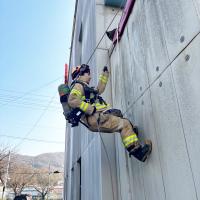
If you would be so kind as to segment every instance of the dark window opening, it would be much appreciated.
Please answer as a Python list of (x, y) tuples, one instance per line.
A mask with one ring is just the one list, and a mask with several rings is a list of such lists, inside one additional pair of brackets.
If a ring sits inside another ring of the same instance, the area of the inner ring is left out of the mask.
[(81, 32), (83, 32), (82, 28), (83, 30), (82, 26), (82, 22), (81, 25), (79, 35), (79, 39), (78, 37), (79, 42), (82, 42), (83, 33)]
[(80, 157), (77, 162), (78, 163), (79, 173), (79, 200), (81, 200), (81, 157)]
[(125, 5), (127, 0), (104, 0), (105, 5), (108, 6), (122, 8), (124, 8)]

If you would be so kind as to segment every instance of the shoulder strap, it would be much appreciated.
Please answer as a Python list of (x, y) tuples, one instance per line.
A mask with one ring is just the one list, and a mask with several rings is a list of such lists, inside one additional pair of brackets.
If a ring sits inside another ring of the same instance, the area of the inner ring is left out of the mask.
[(88, 85), (83, 82), (78, 80), (74, 80), (71, 84), (71, 90), (73, 88), (76, 83), (78, 83), (82, 85), (83, 87), (86, 99), (86, 101), (88, 101), (89, 103), (90, 99), (90, 94), (93, 93), (95, 97), (95, 99), (96, 99), (98, 95), (98, 91), (93, 88), (94, 87), (89, 87)]
[(83, 87), (87, 87), (87, 86), (84, 82), (76, 80), (75, 80), (71, 83), (70, 88), (72, 89), (76, 83), (78, 83), (82, 85)]
[(82, 85), (83, 87), (86, 99), (87, 100), (91, 99), (90, 98), (90, 90), (89, 92), (90, 88), (91, 87), (89, 87), (83, 82), (78, 80), (74, 80), (71, 84), (70, 89), (72, 90), (76, 83), (78, 83)]

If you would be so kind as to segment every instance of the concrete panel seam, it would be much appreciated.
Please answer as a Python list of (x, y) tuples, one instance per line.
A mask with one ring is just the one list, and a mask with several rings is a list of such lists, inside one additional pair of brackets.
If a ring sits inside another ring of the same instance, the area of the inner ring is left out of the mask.
[[(166, 191), (164, 182), (163, 171), (161, 163), (160, 152), (158, 151), (159, 164), (161, 172), (162, 182), (164, 192), (164, 196), (166, 200)], [(153, 113), (153, 120), (153, 121), (155, 133), (153, 133), (155, 136), (157, 147), (158, 145), (157, 132), (155, 124), (155, 118)], [(145, 68), (147, 76), (148, 81), (148, 85), (150, 86), (150, 78), (149, 76), (146, 61), (145, 64)], [(144, 173), (142, 173), (142, 177), (144, 192), (145, 200), (146, 198), (146, 193), (144, 185)], [(151, 94), (152, 96), (151, 91), (149, 87), (150, 100), (151, 107), (152, 109), (152, 114), (153, 112), (152, 103), (152, 99)], [(148, 27), (146, 23), (146, 19), (145, 21), (146, 27)], [(164, 39), (165, 43), (167, 42)], [(169, 55), (168, 56), (169, 58)]]
[(143, 189), (145, 200), (149, 199), (148, 198), (145, 190), (144, 178), (144, 174), (142, 170), (142, 183)]
[(190, 45), (193, 41), (200, 33), (200, 30), (189, 42), (177, 55), (169, 64), (170, 65), (174, 62), (185, 49)]
[(105, 4), (97, 3), (95, 4), (98, 6), (104, 6), (105, 8)]
[[(133, 176), (132, 175), (131, 172), (131, 168), (129, 162), (128, 163), (127, 153), (125, 157), (126, 159), (126, 164), (127, 162), (126, 166), (128, 177), (129, 177)], [(129, 188), (131, 185), (131, 179), (129, 178), (128, 179)], [(133, 193), (131, 191), (131, 198), (134, 198), (132, 197), (133, 195)]]
[[(184, 50), (188, 47), (191, 43), (200, 33), (200, 30), (188, 43), (177, 55), (163, 70), (151, 84), (149, 82), (150, 86), (153, 85), (154, 82), (160, 78), (164, 71), (171, 65)], [(111, 57), (114, 49), (115, 49), (115, 46), (111, 46), (111, 48), (109, 50), (109, 57)], [(142, 94), (137, 98), (137, 100), (145, 93), (148, 88), (147, 86), (146, 90), (144, 90)], [(147, 70), (147, 75), (149, 79), (149, 75)], [(169, 54), (167, 49), (168, 58), (169, 58)], [(165, 44), (166, 46), (166, 40), (164, 40)], [(160, 23), (161, 25), (162, 27), (162, 23)]]
[[(159, 164), (160, 166), (162, 180), (164, 192), (164, 196), (166, 200), (166, 190), (164, 182), (163, 169), (162, 170), (161, 159), (160, 152), (158, 151)], [(158, 147), (158, 140), (157, 133), (158, 133), (155, 122), (155, 116), (153, 108), (152, 108), (153, 122), (155, 131), (154, 136), (155, 134), (156, 144)], [(152, 107), (152, 96), (151, 89), (149, 92), (150, 96), (150, 100), (151, 106)]]
[[(169, 60), (170, 60), (168, 51), (167, 47), (167, 43), (165, 37), (163, 39), (163, 40), (165, 44), (166, 50), (167, 55)], [(158, 18), (159, 23), (161, 27), (163, 26), (161, 22), (160, 18)], [(146, 22), (144, 22), (147, 28), (148, 31), (148, 29), (147, 20), (144, 21)], [(148, 79), (150, 79), (148, 71), (148, 68), (147, 70), (147, 75)], [(164, 36), (164, 32), (163, 27), (161, 30), (163, 36)], [(157, 9), (155, 10), (159, 13)], [(166, 68), (168, 66), (167, 64)], [(161, 71), (160, 75), (162, 73)], [(158, 77), (160, 77), (159, 74)], [(146, 19), (146, 14), (145, 17)], [(150, 85), (150, 80), (149, 83)]]
[(145, 88), (144, 90), (138, 97), (134, 102), (133, 100), (133, 104), (132, 102), (129, 107), (123, 112), (123, 115), (125, 115), (131, 107), (133, 107), (134, 104), (147, 92), (147, 89), (148, 91), (151, 87), (162, 75), (172, 64), (178, 57), (191, 43), (200, 33), (200, 32), (198, 32), (187, 45), (172, 61), (164, 68), (161, 72), (154, 80), (155, 81), (151, 81), (153, 82), (149, 84), (147, 88), (146, 86), (146, 90)]
[[(164, 37), (165, 35), (164, 40), (167, 48), (168, 58), (169, 56), (169, 50), (167, 45), (167, 41), (165, 31), (164, 32), (165, 27), (163, 23), (160, 23), (161, 26), (163, 31)], [(184, 46), (182, 50), (181, 48), (180, 51), (174, 59), (171, 60), (174, 61), (179, 54), (186, 48), (191, 41), (190, 41), (186, 44), (185, 48)], [(193, 0), (192, 1), (192, 3), (196, 11), (195, 5), (193, 1)], [(158, 10), (160, 14), (161, 15), (161, 14), (160, 11), (161, 13), (160, 9)], [(194, 35), (193, 39), (195, 37)], [(197, 11), (196, 14), (197, 16)], [(161, 16), (160, 17), (163, 18)], [(198, 16), (197, 17), (198, 19)]]
[(109, 171), (111, 184), (112, 190), (112, 194), (113, 200), (114, 200), (114, 195), (115, 197), (114, 192), (114, 185), (113, 181), (114, 183), (113, 178), (112, 171), (110, 158), (109, 157), (108, 152), (106, 148), (106, 146), (103, 140), (102, 136), (100, 132), (98, 132), (100, 137), (101, 143), (102, 145), (103, 143), (103, 148), (106, 154), (107, 162), (108, 160)]
[[(151, 87), (149, 74), (148, 73), (147, 64), (145, 61), (145, 69), (147, 76), (148, 86), (143, 92), (135, 101), (135, 104), (148, 90), (149, 88), (150, 99), (150, 103), (152, 108), (152, 100), (150, 87)], [(161, 163), (160, 153), (158, 151), (159, 165), (161, 171), (162, 183), (164, 192), (164, 196), (166, 200), (166, 189), (164, 183), (163, 171)], [(158, 146), (157, 132), (155, 124), (155, 118), (153, 113), (153, 120), (153, 121), (155, 133), (153, 133), (155, 137), (157, 146)], [(144, 191), (144, 195), (145, 199), (148, 199), (146, 193), (146, 191), (144, 185), (144, 173), (142, 173), (142, 180)], [(148, 29), (147, 23), (146, 25), (146, 21), (145, 19), (145, 24)], [(164, 40), (165, 44), (166, 46), (166, 40)], [(143, 39), (141, 42), (144, 44)], [(152, 111), (153, 112), (153, 108)], [(146, 16), (145, 17), (146, 19)], [(169, 55), (168, 56), (169, 58)]]
[[(121, 190), (121, 184), (118, 184), (118, 191), (120, 192), (118, 192), (120, 196), (120, 200), (122, 200), (122, 196), (121, 192), (122, 188)], [(121, 183), (121, 176), (120, 169), (117, 170), (118, 174), (117, 172), (119, 182)], [(118, 169), (120, 165), (119, 157), (117, 154), (116, 156), (117, 160), (116, 158)], [(119, 148), (116, 148), (117, 151), (119, 151)], [(115, 139), (116, 141), (116, 138)]]
[[(152, 106), (152, 96), (151, 91), (149, 86), (149, 88), (150, 102), (152, 110), (153, 116), (153, 121), (155, 133), (153, 133), (155, 137), (156, 143), (157, 147), (158, 145), (157, 130), (156, 131), (155, 121), (154, 112)], [(165, 186), (164, 181), (163, 171), (161, 163), (160, 153), (158, 150), (159, 165), (161, 172), (162, 182), (164, 193), (164, 197), (166, 200), (166, 190)], [(147, 63), (145, 67), (145, 68), (147, 76), (148, 81), (148, 85), (151, 86), (150, 82), (150, 78), (147, 67)], [(145, 200), (146, 198), (146, 193), (145, 188), (144, 186), (144, 190)], [(144, 173), (142, 173), (143, 177), (142, 175), (143, 179), (143, 186), (144, 184)], [(148, 30), (148, 28), (146, 20), (144, 21), (146, 22), (144, 22), (147, 28)], [(166, 45), (166, 40), (164, 39), (165, 47)], [(167, 52), (168, 57), (169, 59), (168, 50)], [(146, 19), (146, 14), (145, 17)], [(147, 91), (146, 89), (146, 91), (145, 94)]]
[(194, 7), (196, 11), (196, 15), (200, 22), (199, 14), (198, 16), (199, 11), (197, 7), (196, 8), (196, 4), (194, 0), (192, 0)]
[(98, 47), (97, 50), (100, 50), (109, 51), (109, 49), (105, 48)]
[(185, 142), (186, 149), (188, 158), (189, 160), (189, 164), (191, 172), (194, 185), (195, 190), (196, 198), (198, 200), (197, 188), (196, 185), (194, 177), (194, 173), (192, 167), (191, 160), (188, 148), (188, 146), (187, 142), (184, 128), (183, 123), (183, 121), (180, 109), (180, 104), (178, 98), (177, 92), (175, 84), (174, 76), (172, 70), (173, 69), (170, 69), (172, 76), (172, 81), (174, 86), (176, 101), (177, 101), (178, 111), (180, 118), (181, 125), (182, 129)]
[(95, 138), (97, 137), (93, 137), (89, 143), (87, 145), (85, 149), (81, 152), (81, 157), (83, 155), (92, 144), (93, 140), (97, 139)]
[(77, 158), (77, 160), (74, 160), (74, 161), (71, 166), (71, 169), (75, 167), (74, 166), (79, 162), (77, 161), (80, 160), (81, 156)]

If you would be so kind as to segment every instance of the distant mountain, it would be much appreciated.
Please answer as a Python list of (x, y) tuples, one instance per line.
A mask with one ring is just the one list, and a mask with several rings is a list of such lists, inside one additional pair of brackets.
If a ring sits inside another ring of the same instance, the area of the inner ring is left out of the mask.
[(17, 154), (13, 155), (17, 161), (30, 165), (34, 168), (40, 169), (41, 168), (46, 168), (48, 169), (50, 164), (50, 169), (51, 171), (56, 170), (63, 171), (64, 169), (64, 152), (57, 152), (53, 153), (46, 153), (35, 156), (30, 156)]

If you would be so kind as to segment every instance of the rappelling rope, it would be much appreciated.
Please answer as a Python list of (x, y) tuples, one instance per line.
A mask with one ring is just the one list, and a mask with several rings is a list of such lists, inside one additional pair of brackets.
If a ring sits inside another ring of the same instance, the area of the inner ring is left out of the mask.
[[(101, 140), (101, 142), (103, 145), (104, 150), (106, 154), (107, 162), (108, 160), (109, 170), (110, 178), (111, 182), (112, 192), (112, 199), (114, 200), (114, 193), (115, 195), (114, 191), (114, 187), (113, 182), (114, 182), (112, 172), (111, 161), (108, 154), (108, 151), (107, 151), (105, 143), (101, 134), (99, 125), (100, 121), (99, 122), (100, 118), (100, 113), (98, 118), (96, 118), (97, 127), (99, 136)], [(106, 67), (108, 64), (110, 59), (109, 58), (109, 54), (107, 58)]]
[[(117, 50), (117, 54), (118, 60), (118, 65), (120, 65), (120, 57), (119, 44), (119, 27), (118, 25), (117, 32), (117, 45), (116, 43), (117, 47), (116, 46)], [(119, 169), (119, 179), (121, 183), (121, 178), (120, 171)], [(120, 187), (120, 196), (121, 194), (121, 184), (119, 185)], [(117, 157), (118, 164), (119, 162), (120, 164), (119, 160), (119, 157)], [(122, 195), (121, 198), (122, 200)]]
[[(103, 145), (104, 151), (105, 151), (108, 162), (109, 167), (109, 171), (111, 183), (112, 191), (112, 199), (114, 200), (114, 188), (113, 181), (114, 183), (112, 172), (111, 161), (109, 157), (107, 149), (100, 131), (99, 123), (100, 123), (99, 119), (96, 119), (98, 131), (99, 136)], [(93, 52), (88, 60), (87, 64), (88, 64), (95, 52), (102, 40), (106, 33), (106, 32), (109, 28), (113, 22), (118, 13), (119, 13), (120, 9), (119, 9), (114, 16), (111, 22), (102, 36), (100, 40), (95, 48)], [(119, 42), (119, 25), (117, 28), (117, 46)], [(109, 51), (108, 53), (108, 58), (106, 63), (106, 67), (107, 66), (110, 60), (109, 57)], [(121, 6), (120, 4), (120, 8), (122, 8), (122, 6), (125, 1), (126, 0), (122, 1)], [(99, 117), (100, 119), (100, 114)], [(119, 55), (118, 58), (119, 59)], [(119, 60), (118, 61), (119, 64)], [(119, 51), (118, 52), (119, 54)]]
[(99, 135), (104, 148), (108, 162), (109, 167), (109, 171), (111, 183), (112, 191), (112, 199), (114, 200), (114, 193), (113, 178), (112, 173), (111, 162), (107, 151), (106, 146), (104, 142), (101, 134), (99, 125), (100, 121), (99, 120), (100, 116), (100, 112), (99, 115), (98, 120), (96, 117), (96, 119), (97, 124), (98, 132)]
[(115, 14), (113, 18), (108, 26), (103, 34), (95, 48), (89, 58), (87, 62), (85, 63), (88, 64), (91, 59), (96, 51), (101, 42), (106, 34), (106, 33), (112, 24), (118, 13), (121, 11), (122, 7), (126, 0), (123, 0), (120, 5), (119, 9)]
[[(99, 135), (104, 148), (108, 162), (109, 166), (110, 174), (111, 183), (112, 187), (113, 200), (114, 200), (114, 192), (113, 179), (112, 172), (111, 161), (108, 154), (105, 143), (104, 144), (103, 138), (101, 134), (99, 125), (100, 121), (99, 122), (100, 118), (100, 113), (98, 119), (96, 118), (97, 125), (98, 131), (98, 133)], [(119, 25), (117, 28), (117, 45), (119, 46), (119, 31), (118, 31), (119, 29)], [(119, 56), (119, 47), (118, 48), (118, 63), (120, 63)], [(106, 67), (109, 62), (109, 54), (108, 57), (106, 65)]]
[[(108, 162), (109, 167), (110, 175), (112, 190), (112, 199), (114, 200), (114, 189), (113, 180), (112, 171), (110, 158), (109, 158), (105, 143), (104, 142), (100, 132), (99, 123), (97, 118), (96, 121), (97, 119), (97, 123), (98, 133), (99, 135), (105, 151)], [(106, 33), (112, 24), (118, 13), (121, 11), (122, 7), (126, 0), (123, 0), (121, 3), (121, 4), (118, 11), (117, 11), (107, 28), (103, 34), (95, 48), (89, 58), (87, 62), (85, 63), (88, 64), (95, 53), (98, 47), (106, 34)], [(108, 59), (106, 65), (109, 63), (109, 56), (108, 54)]]
[[(100, 113), (98, 119), (96, 118), (97, 125), (98, 131), (98, 133), (100, 137), (101, 141), (103, 145), (104, 151), (105, 151), (108, 162), (109, 167), (109, 171), (111, 183), (112, 191), (112, 199), (114, 200), (114, 193), (115, 195), (114, 191), (114, 187), (113, 182), (114, 182), (112, 172), (111, 161), (109, 157), (108, 152), (106, 148), (106, 146), (104, 142), (103, 138), (101, 134), (99, 125), (100, 121), (99, 122), (100, 118)], [(108, 64), (110, 59), (109, 58), (109, 53), (108, 51), (108, 56), (106, 64), (107, 67)], [(118, 27), (117, 29), (117, 44), (118, 42)], [(108, 31), (109, 26), (107, 29)], [(98, 46), (100, 44), (99, 42)], [(117, 14), (119, 11), (116, 13)], [(105, 33), (104, 34), (105, 36)]]

